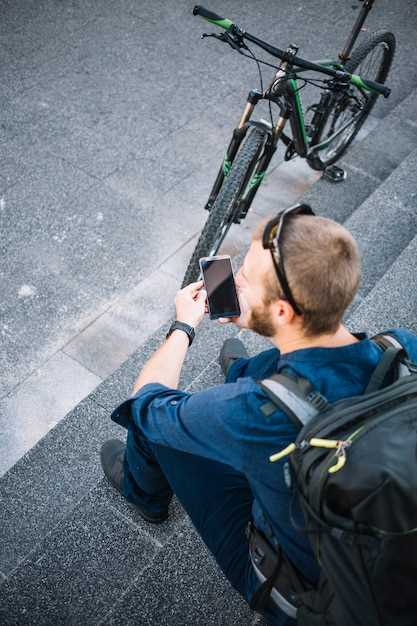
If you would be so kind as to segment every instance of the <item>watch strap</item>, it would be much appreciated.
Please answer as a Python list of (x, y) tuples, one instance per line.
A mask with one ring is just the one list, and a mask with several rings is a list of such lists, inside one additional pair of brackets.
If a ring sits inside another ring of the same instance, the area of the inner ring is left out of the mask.
[(181, 330), (187, 334), (189, 341), (189, 346), (191, 346), (195, 336), (195, 331), (193, 327), (183, 322), (181, 322), (177, 320), (175, 320), (172, 324), (166, 336), (167, 339), (170, 336), (174, 330)]

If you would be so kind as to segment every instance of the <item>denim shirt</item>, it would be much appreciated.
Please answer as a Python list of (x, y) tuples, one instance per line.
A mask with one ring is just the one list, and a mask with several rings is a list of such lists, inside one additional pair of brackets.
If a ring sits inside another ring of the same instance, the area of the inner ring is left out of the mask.
[[(307, 535), (302, 532), (303, 518), (296, 496), (294, 497), (291, 473), (286, 459), (273, 463), (269, 461), (270, 455), (283, 449), (297, 437), (297, 430), (292, 421), (279, 409), (267, 416), (260, 410), (268, 398), (256, 382), (278, 372), (285, 367), (310, 381), (315, 388), (331, 402), (363, 393), (370, 378), (382, 355), (382, 350), (362, 333), (356, 335), (359, 341), (351, 345), (334, 348), (315, 347), (297, 350), (283, 355), (275, 348), (264, 351), (252, 358), (238, 360), (230, 367), (225, 384), (194, 393), (173, 389), (158, 383), (144, 385), (137, 394), (119, 406), (112, 414), (113, 421), (127, 427), (130, 419), (134, 420), (150, 442), (229, 464), (246, 476), (254, 495), (252, 514), (254, 522), (271, 540), (279, 543), (286, 554), (312, 583), (318, 578), (318, 568)], [(408, 352), (409, 358), (417, 362), (417, 336), (404, 329), (386, 330), (401, 342)]]

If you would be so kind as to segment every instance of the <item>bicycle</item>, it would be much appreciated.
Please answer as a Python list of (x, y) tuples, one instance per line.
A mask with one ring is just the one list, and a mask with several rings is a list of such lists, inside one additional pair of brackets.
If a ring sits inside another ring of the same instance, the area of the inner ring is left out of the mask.
[[(378, 95), (390, 96), (390, 89), (384, 85), (390, 69), (395, 50), (395, 36), (390, 32), (377, 32), (363, 41), (351, 52), (367, 16), (376, 0), (361, 0), (363, 5), (345, 45), (337, 61), (330, 60), (308, 61), (297, 56), (298, 47), (292, 44), (284, 51), (244, 31), (229, 19), (223, 18), (200, 6), (194, 6), (193, 14), (203, 17), (210, 23), (224, 29), (224, 33), (204, 33), (201, 38), (212, 37), (229, 45), (242, 55), (257, 62), (262, 90), (250, 90), (239, 124), (234, 131), (205, 207), (209, 214), (187, 268), (182, 286), (197, 280), (200, 274), (199, 258), (216, 255), (233, 222), (239, 224), (246, 216), (265, 175), (280, 140), (286, 145), (285, 160), (289, 160), (298, 155), (306, 160), (313, 169), (323, 171), (327, 177), (335, 182), (343, 180), (345, 171), (335, 164), (347, 150), (375, 104)], [(308, 108), (306, 114), (312, 118), (306, 122), (299, 92), (307, 83), (322, 89), (319, 101)], [(282, 62), (277, 66), (257, 58), (246, 42), (254, 44)], [(251, 119), (255, 107), (262, 100), (268, 101), (270, 121)], [(264, 90), (260, 63), (274, 68), (277, 72)], [(307, 70), (327, 76), (323, 78), (301, 76)], [(279, 106), (279, 118), (274, 122), (271, 105)], [(291, 137), (283, 131), (290, 122)]]

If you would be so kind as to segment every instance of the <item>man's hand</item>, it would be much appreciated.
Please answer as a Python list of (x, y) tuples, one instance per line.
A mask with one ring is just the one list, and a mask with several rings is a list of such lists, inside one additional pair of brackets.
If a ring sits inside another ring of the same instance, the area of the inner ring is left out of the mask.
[(197, 282), (189, 284), (184, 288), (178, 291), (175, 299), (176, 313), (176, 319), (193, 327), (196, 328), (202, 320), (207, 310), (206, 301), (207, 294), (203, 287), (204, 283), (202, 280)]

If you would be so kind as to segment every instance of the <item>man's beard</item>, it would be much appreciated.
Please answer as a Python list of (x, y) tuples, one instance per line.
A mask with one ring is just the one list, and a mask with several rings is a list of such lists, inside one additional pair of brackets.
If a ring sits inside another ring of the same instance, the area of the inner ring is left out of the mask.
[(273, 337), (276, 333), (276, 329), (273, 324), (272, 315), (268, 306), (265, 303), (263, 306), (261, 305), (252, 308), (250, 317), (248, 323), (248, 327), (255, 332), (260, 335), (266, 337)]

